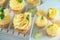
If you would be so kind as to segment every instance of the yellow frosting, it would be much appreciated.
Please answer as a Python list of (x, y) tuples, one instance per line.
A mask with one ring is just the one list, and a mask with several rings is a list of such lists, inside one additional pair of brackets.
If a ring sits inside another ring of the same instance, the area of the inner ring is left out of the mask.
[(48, 35), (55, 36), (58, 34), (58, 26), (55, 24), (49, 26), (48, 27), (46, 30), (48, 34)]
[(41, 18), (42, 16), (38, 16), (35, 22), (39, 27), (41, 27), (47, 25), (47, 20), (45, 16), (44, 18), (44, 15), (42, 20)]
[(58, 12), (56, 8), (53, 8), (49, 9), (49, 16), (50, 18), (54, 18), (58, 16)]
[[(11, 18), (11, 16), (8, 11), (8, 9), (5, 9), (4, 11), (4, 15), (5, 15), (4, 19), (1, 20), (1, 17), (0, 20), (0, 25), (5, 25), (9, 23)], [(0, 13), (1, 15), (1, 11)]]
[[(26, 13), (24, 14), (19, 14), (15, 15), (13, 22), (15, 30), (16, 29), (24, 30), (27, 29), (31, 26), (31, 13)], [(29, 15), (29, 20), (26, 19), (27, 15)]]
[(41, 0), (27, 0), (28, 3), (34, 6), (40, 5), (41, 4)]
[(21, 4), (18, 0), (10, 0), (10, 5), (11, 9), (16, 10), (22, 10), (24, 8), (25, 4), (24, 0), (23, 0)]

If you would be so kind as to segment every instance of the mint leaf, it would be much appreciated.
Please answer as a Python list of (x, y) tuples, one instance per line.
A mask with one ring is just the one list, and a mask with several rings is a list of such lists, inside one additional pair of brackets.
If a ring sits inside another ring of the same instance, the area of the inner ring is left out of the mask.
[(4, 12), (4, 9), (6, 8), (0, 8), (0, 12)]
[(6, 8), (0, 8), (0, 12), (1, 12), (0, 16), (1, 20), (3, 20), (5, 16), (4, 13), (4, 9)]
[(51, 13), (49, 13), (51, 9), (52, 11), (52, 9), (51, 7), (48, 11), (47, 17), (48, 16), (49, 18), (50, 14)]
[(19, 0), (20, 3), (24, 2), (22, 1), (24, 0)]
[(2, 20), (3, 20), (5, 16), (6, 15), (2, 14), (0, 15), (1, 19)]
[(48, 18), (50, 16), (49, 12), (48, 14)]
[(44, 16), (42, 16), (41, 19), (44, 19)]
[(27, 15), (26, 19), (29, 21), (29, 15)]

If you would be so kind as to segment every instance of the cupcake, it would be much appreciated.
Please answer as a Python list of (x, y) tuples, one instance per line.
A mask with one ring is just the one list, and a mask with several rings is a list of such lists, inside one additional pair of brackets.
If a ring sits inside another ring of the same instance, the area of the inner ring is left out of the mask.
[(32, 16), (33, 18), (34, 16), (37, 12), (37, 8), (30, 8), (26, 11), (31, 12)]
[(33, 6), (37, 6), (41, 4), (41, 0), (27, 0), (27, 3)]
[(15, 13), (23, 12), (23, 11), (25, 7), (25, 1), (23, 0), (10, 0), (10, 6), (11, 10)]
[(24, 34), (28, 32), (30, 30), (31, 26), (31, 13), (27, 12), (23, 14), (16, 14), (13, 20), (13, 25), (15, 29), (19, 32)]
[(7, 8), (0, 8), (0, 26), (2, 27), (6, 27), (4, 26), (8, 27), (7, 26), (10, 22), (11, 16)]
[(0, 6), (2, 7), (6, 6), (7, 2), (7, 0), (0, 0)]
[(44, 9), (40, 9), (37, 13), (37, 16), (44, 15), (45, 15), (46, 11), (45, 13)]
[(46, 30), (47, 35), (51, 37), (54, 37), (58, 35), (58, 26), (55, 24), (51, 24), (51, 26), (50, 24)]
[(35, 21), (36, 26), (39, 28), (44, 28), (47, 24), (47, 20), (45, 16), (38, 16)]
[(58, 10), (55, 8), (51, 8), (48, 10), (47, 17), (50, 21), (51, 20), (55, 19), (58, 15)]

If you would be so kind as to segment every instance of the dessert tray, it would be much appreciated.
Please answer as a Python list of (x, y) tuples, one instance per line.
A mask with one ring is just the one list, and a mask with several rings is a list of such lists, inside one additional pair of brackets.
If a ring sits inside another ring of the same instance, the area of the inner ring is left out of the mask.
[[(34, 22), (37, 16), (35, 14), (34, 17), (32, 17), (31, 22), (32, 20), (31, 24), (32, 22), (31, 29), (29, 30), (30, 31), (25, 34), (21, 34), (23, 33), (18, 32), (13, 28), (12, 27), (13, 22), (12, 24), (12, 22), (15, 15), (10, 9), (9, 10), (9, 11), (11, 15), (11, 20), (9, 24), (8, 28), (0, 28), (0, 40), (60, 40), (60, 34), (59, 32), (58, 36), (54, 37), (51, 38), (46, 35), (45, 33), (45, 29), (39, 29), (35, 26)], [(49, 0), (42, 0), (42, 4), (41, 5), (36, 7), (39, 11), (40, 8), (44, 8), (42, 9), (47, 10), (50, 8), (57, 8), (58, 11), (60, 11), (60, 10), (59, 6), (60, 8), (59, 4), (60, 6), (60, 4), (59, 0), (51, 0), (53, 1)], [(42, 32), (42, 36), (39, 38), (35, 39), (34, 37), (34, 33), (37, 32), (38, 31)], [(26, 4), (26, 11), (28, 8), (32, 8), (34, 7)], [(59, 13), (59, 14), (57, 18), (54, 20), (60, 20), (60, 12)], [(10, 7), (8, 6), (6, 7), (8, 8)], [(8, 4), (9, 4), (8, 2), (7, 6)]]

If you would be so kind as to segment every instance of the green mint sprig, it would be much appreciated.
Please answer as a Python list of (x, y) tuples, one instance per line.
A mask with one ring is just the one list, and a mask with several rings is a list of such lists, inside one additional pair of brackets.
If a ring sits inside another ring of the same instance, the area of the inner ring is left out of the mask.
[(6, 8), (0, 8), (0, 12), (1, 12), (0, 16), (1, 20), (3, 20), (5, 16), (4, 13), (4, 9)]

